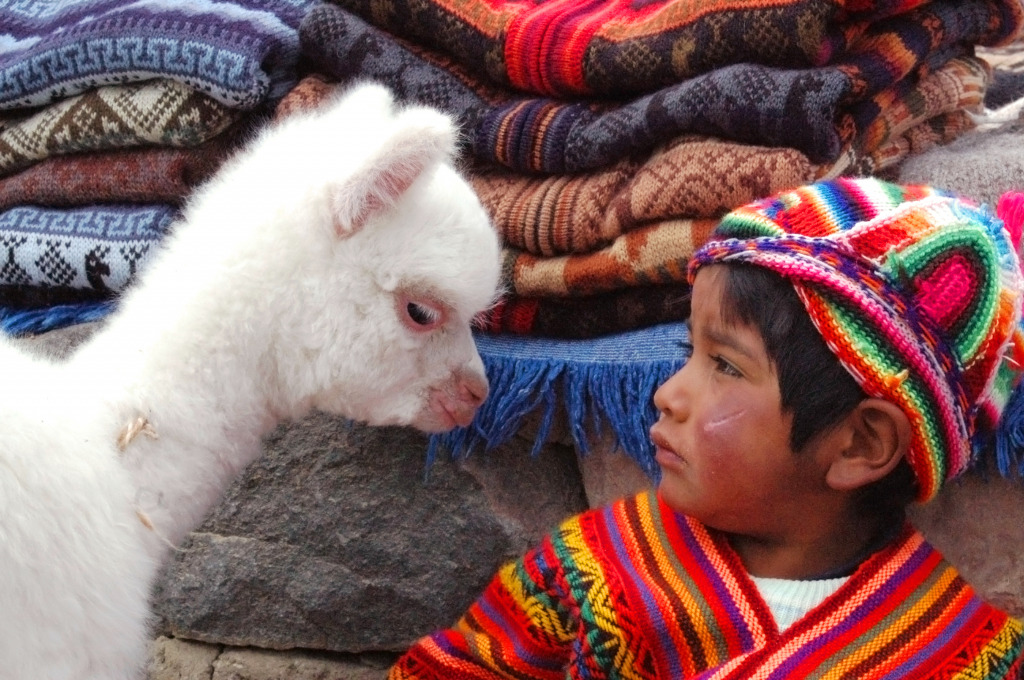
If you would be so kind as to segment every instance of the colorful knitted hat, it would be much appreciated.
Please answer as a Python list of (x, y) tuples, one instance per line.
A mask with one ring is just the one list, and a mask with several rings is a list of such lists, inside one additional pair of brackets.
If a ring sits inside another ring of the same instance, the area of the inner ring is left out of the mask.
[(894, 402), (909, 416), (913, 430), (908, 458), (919, 485), (918, 501), (930, 500), (944, 483), (964, 471), (989, 440), (1024, 365), (1024, 333), (1021, 328), (1022, 273), (1015, 247), (1001, 220), (986, 209), (927, 186), (899, 186), (878, 180), (846, 178), (809, 185), (749, 204), (725, 215), (709, 243), (696, 253), (689, 270), (691, 284), (700, 266), (721, 262), (748, 263), (768, 268), (790, 280), (826, 343), (867, 394)]

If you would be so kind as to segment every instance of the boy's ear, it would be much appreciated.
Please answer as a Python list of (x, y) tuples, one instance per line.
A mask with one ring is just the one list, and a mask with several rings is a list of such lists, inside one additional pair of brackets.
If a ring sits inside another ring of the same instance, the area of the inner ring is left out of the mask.
[(850, 491), (870, 484), (886, 476), (893, 470), (908, 451), (912, 430), (908, 417), (899, 407), (889, 401), (870, 397), (861, 401), (840, 425), (845, 431), (844, 446), (832, 460), (825, 480), (832, 489)]

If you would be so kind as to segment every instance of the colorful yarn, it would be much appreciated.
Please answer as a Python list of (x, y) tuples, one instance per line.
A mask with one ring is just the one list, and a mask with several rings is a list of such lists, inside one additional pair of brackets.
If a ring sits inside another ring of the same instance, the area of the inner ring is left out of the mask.
[(1008, 192), (1001, 196), (996, 208), (997, 216), (1003, 221), (1004, 225), (1011, 237), (1011, 241), (1019, 251), (1024, 233), (1024, 192)]
[(391, 680), (418, 678), (635, 678), (765, 679), (824, 678), (1015, 678), (1020, 670), (1024, 639), (1023, 624), (981, 601), (950, 564), (911, 527), (904, 527), (894, 540), (864, 561), (837, 591), (781, 633), (764, 600), (724, 536), (668, 509), (654, 493), (645, 493), (569, 519), (518, 562), (505, 566), (455, 627), (419, 640), (391, 671)]
[(901, 186), (874, 179), (847, 178), (810, 185), (750, 204), (726, 215), (711, 241), (696, 254), (690, 268), (691, 283), (699, 267), (718, 262), (747, 263), (769, 268), (791, 280), (825, 341), (867, 394), (896, 402), (910, 418), (913, 430), (908, 459), (919, 483), (918, 500), (930, 500), (945, 481), (963, 472), (981, 450), (988, 445), (1011, 392), (1020, 379), (1024, 336), (1021, 326), (1022, 275), (1015, 247), (1001, 220), (986, 209), (927, 186)]

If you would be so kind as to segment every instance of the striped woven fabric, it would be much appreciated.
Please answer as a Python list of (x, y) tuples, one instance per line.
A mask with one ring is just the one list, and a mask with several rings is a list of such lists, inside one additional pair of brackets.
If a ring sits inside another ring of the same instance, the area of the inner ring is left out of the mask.
[(908, 526), (890, 544), (868, 558), (834, 594), (780, 634), (764, 600), (723, 536), (671, 511), (651, 492), (569, 519), (520, 561), (505, 566), (453, 629), (438, 632), (417, 642), (391, 671), (390, 680), (444, 678), (448, 680), (512, 678), (669, 678), (793, 680), (803, 678), (958, 678), (979, 680), (1018, 677), (1024, 650), (1024, 625), (980, 600), (973, 590), (920, 534)]
[(241, 123), (195, 147), (170, 147), (152, 146), (113, 150), (55, 155), (0, 180), (0, 211), (23, 204), (51, 207), (68, 207), (102, 203), (164, 203), (178, 205), (201, 183), (210, 177), (237, 146), (249, 126)]
[(396, 0), (330, 0), (391, 33), (449, 54), (462, 64), (485, 74), (492, 82), (530, 92), (558, 96), (598, 96), (617, 98), (625, 94), (656, 90), (736, 63), (796, 68), (843, 62), (855, 93), (881, 90), (880, 80), (912, 71), (941, 40), (996, 45), (1010, 38), (1024, 22), (1024, 8), (1015, 0), (976, 2), (957, 0), (866, 0), (854, 3), (830, 0), (648, 0), (640, 3), (621, 0), (428, 0), (412, 3)]
[(472, 183), (507, 245), (537, 255), (547, 256), (596, 250), (628, 230), (658, 222), (691, 218), (717, 218), (732, 209), (760, 198), (825, 177), (841, 174), (872, 174), (893, 166), (913, 151), (918, 153), (928, 148), (928, 141), (917, 139), (913, 148), (906, 135), (926, 131), (938, 133), (932, 144), (950, 140), (972, 125), (962, 111), (981, 105), (986, 77), (985, 65), (978, 58), (956, 58), (905, 92), (888, 91), (871, 102), (879, 114), (835, 164), (815, 165), (796, 149), (744, 144), (706, 137), (686, 136), (668, 142), (645, 159), (626, 160), (590, 173), (538, 177), (506, 170), (473, 171)]
[[(470, 179), (503, 238), (509, 295), (535, 299), (496, 310), (490, 327), (527, 331), (522, 318), (540, 318), (522, 312), (541, 303), (535, 298), (592, 296), (649, 284), (680, 283), (688, 260), (707, 238), (716, 218), (725, 211), (764, 196), (826, 176), (856, 171), (870, 172), (890, 166), (910, 153), (953, 139), (971, 124), (961, 109), (981, 103), (985, 68), (976, 58), (956, 58), (898, 98), (893, 95), (869, 129), (872, 148), (850, 145), (835, 164), (815, 165), (795, 149), (757, 146), (704, 137), (684, 137), (671, 141), (644, 159), (630, 159), (589, 173), (540, 177), (498, 169), (470, 168)], [(315, 74), (306, 78), (279, 103), (276, 114), (279, 119), (319, 104), (339, 86)], [(567, 314), (572, 307), (559, 303), (551, 308)], [(503, 311), (514, 312), (518, 318), (499, 319)]]
[[(636, 154), (648, 153), (658, 145), (684, 134), (700, 134), (752, 144), (797, 149), (815, 163), (833, 163), (892, 101), (891, 87), (899, 98), (922, 77), (964, 51), (982, 29), (978, 24), (991, 9), (986, 3), (935, 4), (934, 33), (950, 43), (913, 45), (913, 54), (927, 54), (927, 64), (873, 65), (874, 81), (868, 86), (855, 83), (846, 65), (830, 64), (813, 68), (775, 68), (756, 63), (737, 64), (710, 71), (628, 100), (557, 99), (533, 96), (481, 82), (464, 67), (419, 46), (411, 46), (340, 9), (325, 4), (312, 10), (300, 25), (300, 43), (313, 68), (341, 82), (367, 77), (388, 84), (403, 99), (439, 107), (458, 117), (468, 137), (468, 145), (476, 160), (533, 173), (573, 173), (601, 168)], [(909, 48), (877, 38), (879, 48), (902, 54)], [(889, 101), (870, 102), (877, 95)]]

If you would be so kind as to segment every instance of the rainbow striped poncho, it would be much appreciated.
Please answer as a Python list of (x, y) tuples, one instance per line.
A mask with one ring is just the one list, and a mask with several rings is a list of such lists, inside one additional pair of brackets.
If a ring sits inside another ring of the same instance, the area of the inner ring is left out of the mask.
[(863, 562), (841, 588), (781, 634), (766, 604), (724, 537), (666, 507), (652, 491), (569, 519), (520, 560), (504, 567), (455, 627), (420, 639), (391, 670), (390, 680), (413, 678), (478, 679), (506, 678), (743, 679), (844, 678), (1016, 678), (1022, 670), (1023, 624), (982, 601), (922, 535), (908, 525), (892, 542)]

